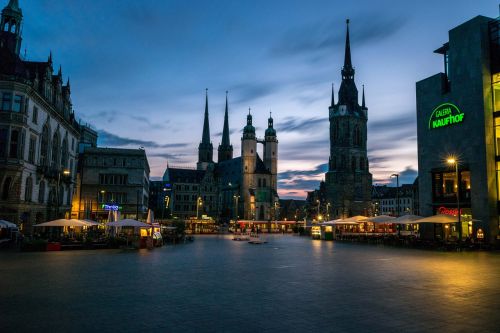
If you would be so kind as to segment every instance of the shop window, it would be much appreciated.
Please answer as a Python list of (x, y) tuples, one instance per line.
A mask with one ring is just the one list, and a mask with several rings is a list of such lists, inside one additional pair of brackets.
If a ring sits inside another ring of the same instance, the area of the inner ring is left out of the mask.
[(493, 88), (494, 106), (494, 111), (500, 111), (500, 82), (493, 84)]

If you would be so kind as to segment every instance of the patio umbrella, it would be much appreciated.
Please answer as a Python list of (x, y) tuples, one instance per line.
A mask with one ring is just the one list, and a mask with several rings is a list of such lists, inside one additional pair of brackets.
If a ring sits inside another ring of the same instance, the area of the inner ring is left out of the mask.
[(396, 219), (395, 217), (386, 215), (381, 215), (373, 217), (367, 218), (366, 218), (360, 222), (368, 222), (385, 224), (388, 223), (393, 223), (393, 220)]
[(68, 220), (66, 219), (57, 219), (59, 220), (55, 220), (39, 224), (33, 225), (35, 227), (84, 227), (88, 226), (88, 224), (80, 220), (72, 219)]
[(337, 220), (334, 220), (325, 222), (320, 225), (323, 225), (327, 226), (342, 225), (357, 225), (360, 223), (352, 221), (347, 221), (340, 219)]
[(149, 228), (152, 226), (151, 225), (136, 220), (130, 219), (124, 219), (122, 220), (108, 223), (105, 225), (112, 227), (136, 227)]
[(0, 228), (17, 228), (17, 225), (11, 222), (9, 222), (4, 220), (0, 220)]
[(410, 215), (405, 215), (398, 217), (395, 219), (391, 221), (391, 223), (400, 224), (413, 224), (417, 223), (414, 221), (416, 220), (424, 218), (421, 216), (409, 214)]
[(413, 221), (413, 223), (432, 223), (441, 224), (458, 223), (458, 218), (459, 217), (450, 215), (442, 214), (439, 214), (435, 215), (419, 219)]
[(79, 220), (85, 223), (89, 226), (98, 226), (101, 224), (97, 222), (89, 219), (82, 219), (84, 220)]
[(107, 222), (110, 223), (108, 222), (112, 222), (116, 221), (115, 218), (114, 211), (110, 210), (108, 212), (108, 218)]
[(338, 219), (347, 222), (361, 222), (363, 221), (368, 217), (364, 216), (359, 215), (355, 216), (343, 219)]

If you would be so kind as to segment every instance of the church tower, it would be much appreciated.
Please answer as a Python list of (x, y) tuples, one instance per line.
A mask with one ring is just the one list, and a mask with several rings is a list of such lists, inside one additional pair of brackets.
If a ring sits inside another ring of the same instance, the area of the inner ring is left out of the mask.
[(257, 157), (257, 141), (255, 133), (255, 128), (252, 124), (252, 116), (249, 108), (249, 113), (247, 117), (247, 124), (243, 130), (243, 135), (241, 141), (241, 156), (242, 178), (242, 182), (240, 191), (241, 200), (239, 201), (243, 203), (243, 219), (252, 219), (252, 200), (254, 200), (253, 191), (255, 191), (255, 176)]
[(208, 88), (206, 91), (206, 101), (204, 117), (204, 121), (202, 139), (198, 149), (199, 151), (199, 157), (197, 165), (197, 170), (206, 170), (209, 164), (213, 164), (213, 146), (210, 140), (209, 118), (208, 113)]
[(222, 137), (222, 141), (218, 148), (218, 163), (223, 162), (221, 161), (229, 160), (233, 158), (233, 148), (231, 144), (230, 143), (229, 133), (228, 114), (228, 101), (227, 90), (226, 93), (226, 101), (225, 110), (224, 123)]
[(18, 0), (10, 0), (7, 6), (2, 10), (0, 28), (0, 48), (8, 48), (11, 53), (19, 56), (21, 45), (22, 38), (21, 35), (22, 11), (19, 7)]
[(352, 65), (349, 32), (349, 20), (346, 20), (347, 26), (344, 65), (341, 71), (342, 80), (338, 95), (338, 103), (335, 104), (333, 86), (332, 91), (331, 105), (329, 109), (330, 135), (330, 150), (329, 167), (325, 178), (328, 202), (332, 208), (329, 215), (337, 218), (358, 215), (371, 215), (371, 196), (372, 176), (369, 172), (369, 165), (367, 155), (367, 114), (368, 110), (365, 105), (364, 88), (363, 89), (362, 105), (360, 106), (358, 100), (358, 91), (354, 79), (355, 70)]
[(268, 122), (268, 127), (265, 132), (264, 151), (264, 164), (266, 168), (271, 174), (271, 188), (276, 195), (277, 192), (277, 168), (278, 146), (278, 141), (276, 135), (276, 131), (273, 126), (273, 119), (271, 113)]

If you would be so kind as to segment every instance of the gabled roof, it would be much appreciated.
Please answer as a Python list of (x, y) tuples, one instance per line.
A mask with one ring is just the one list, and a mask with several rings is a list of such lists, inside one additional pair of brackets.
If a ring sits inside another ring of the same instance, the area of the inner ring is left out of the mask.
[(174, 183), (200, 183), (202, 180), (206, 172), (205, 170), (184, 169), (178, 168), (168, 168), (164, 175), (168, 177), (167, 181)]

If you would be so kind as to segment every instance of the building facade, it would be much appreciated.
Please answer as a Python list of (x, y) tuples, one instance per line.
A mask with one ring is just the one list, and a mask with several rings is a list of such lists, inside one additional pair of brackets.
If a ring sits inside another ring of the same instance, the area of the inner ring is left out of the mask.
[[(241, 141), (241, 156), (233, 158), (233, 148), (230, 141), (229, 132), (228, 102), (226, 93), (226, 103), (222, 139), (221, 143), (218, 148), (218, 160), (216, 164), (213, 160), (213, 148), (210, 137), (208, 103), (208, 96), (206, 96), (202, 140), (199, 146), (197, 170), (167, 167), (163, 179), (165, 183), (171, 185), (171, 205), (173, 217), (186, 218), (204, 215), (227, 222), (231, 219), (266, 220), (276, 219), (279, 200), (277, 192), (277, 176), (278, 142), (272, 116), (268, 120), (268, 127), (265, 132), (264, 138), (260, 139), (256, 136), (255, 129), (250, 111), (247, 117), (247, 123), (243, 130)], [(258, 152), (258, 144), (262, 144), (262, 159)]]
[(385, 185), (381, 186), (373, 186), (372, 201), (374, 205), (373, 212), (374, 216), (382, 215), (399, 216), (411, 214), (413, 215), (417, 215), (415, 211), (414, 188), (413, 184), (404, 184), (399, 187), (389, 187)]
[(499, 234), (500, 170), (500, 47), (499, 20), (478, 16), (460, 25), (449, 31), (449, 41), (434, 52), (444, 57), (444, 73), (437, 74), (418, 82), (416, 86), (418, 142), (419, 186), (419, 201), (420, 213), (425, 216), (440, 213), (456, 215), (460, 211), (461, 219), (461, 226), (451, 226), (449, 231), (453, 236), (481, 238), (492, 242), (496, 240)]
[(30, 233), (33, 224), (69, 215), (76, 176), (77, 146), (79, 139), (79, 128), (73, 112), (69, 79), (64, 83), (61, 66), (54, 75), (52, 55), (45, 61), (28, 61), (21, 58), (19, 54), (22, 40), (21, 31), (23, 16), (17, 0), (10, 0), (7, 6), (2, 10), (0, 26), (0, 89), (1, 104), (0, 117), (0, 218), (20, 224), (24, 233)]
[(335, 103), (333, 86), (331, 104), (329, 108), (330, 136), (330, 150), (329, 167), (325, 177), (327, 192), (327, 200), (332, 206), (332, 216), (336, 218), (357, 215), (371, 215), (371, 196), (372, 176), (369, 171), (369, 164), (367, 156), (367, 131), (368, 109), (365, 103), (364, 89), (363, 87), (362, 104), (359, 106), (358, 91), (354, 79), (355, 71), (352, 65), (351, 57), (349, 31), (349, 19), (347, 25), (344, 66), (341, 71), (342, 80), (338, 95), (338, 102)]
[(129, 149), (86, 147), (80, 155), (78, 179), (76, 193), (73, 200), (72, 218), (89, 218), (99, 221), (107, 221), (110, 210), (119, 210), (121, 218), (144, 219), (149, 205), (149, 178), (150, 170), (146, 152), (142, 149)]

